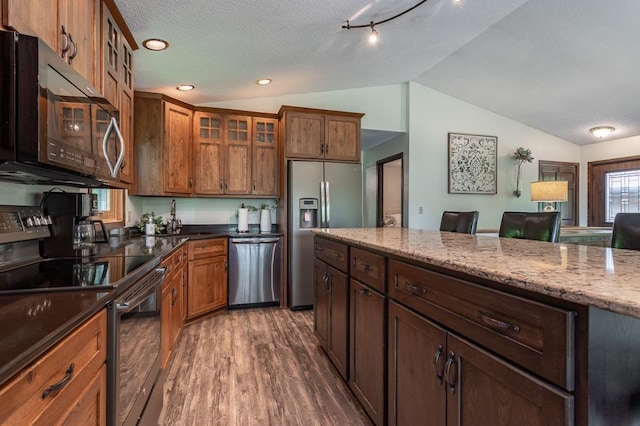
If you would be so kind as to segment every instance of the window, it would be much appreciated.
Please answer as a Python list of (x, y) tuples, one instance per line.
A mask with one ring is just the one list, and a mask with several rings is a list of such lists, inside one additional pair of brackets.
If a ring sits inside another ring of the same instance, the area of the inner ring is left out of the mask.
[(103, 221), (108, 228), (114, 228), (124, 226), (124, 190), (114, 189), (92, 189), (91, 192), (98, 195), (98, 206), (99, 214), (98, 218)]
[(636, 213), (640, 212), (640, 169), (626, 171), (605, 173), (605, 195), (606, 222), (613, 222), (616, 214), (622, 212)]
[(623, 158), (588, 163), (588, 170), (589, 181), (588, 186), (588, 226), (611, 226), (616, 214), (620, 212), (640, 212), (640, 157)]

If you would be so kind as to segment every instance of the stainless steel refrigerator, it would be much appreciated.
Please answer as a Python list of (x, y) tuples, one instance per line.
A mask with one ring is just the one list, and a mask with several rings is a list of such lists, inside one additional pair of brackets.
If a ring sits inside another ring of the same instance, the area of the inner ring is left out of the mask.
[(362, 226), (362, 168), (360, 164), (298, 161), (289, 161), (288, 166), (288, 302), (290, 309), (308, 309), (313, 307), (314, 299), (313, 264), (314, 251), (313, 238), (309, 226), (314, 225), (324, 228), (349, 228)]

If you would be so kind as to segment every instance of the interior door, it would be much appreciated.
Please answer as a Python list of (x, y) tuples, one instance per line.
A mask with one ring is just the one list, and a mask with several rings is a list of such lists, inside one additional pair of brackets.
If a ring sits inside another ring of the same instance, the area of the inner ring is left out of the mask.
[[(568, 180), (568, 201), (561, 203), (554, 203), (556, 209), (561, 212), (562, 226), (577, 226), (579, 222), (578, 217), (579, 170), (579, 163), (574, 163), (547, 161), (539, 161), (539, 180), (542, 181)], [(539, 211), (541, 211), (544, 203), (540, 203)]]

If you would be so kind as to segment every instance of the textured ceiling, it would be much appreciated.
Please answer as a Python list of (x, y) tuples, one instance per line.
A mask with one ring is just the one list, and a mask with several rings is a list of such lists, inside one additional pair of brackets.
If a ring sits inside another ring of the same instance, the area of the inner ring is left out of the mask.
[[(383, 85), (414, 81), (577, 144), (599, 142), (587, 130), (598, 125), (613, 125), (617, 130), (609, 139), (640, 135), (640, 56), (635, 53), (640, 42), (640, 3), (636, 0), (466, 0), (431, 0), (403, 16), (379, 26), (380, 42), (374, 48), (367, 43), (368, 29), (340, 29), (347, 19), (354, 25), (386, 19), (416, 4), (418, 0), (302, 0), (291, 2), (276, 0), (249, 1), (185, 0), (180, 2), (161, 0), (115, 0), (138, 43), (155, 36), (169, 41), (171, 47), (163, 52), (152, 52), (142, 48), (135, 53), (136, 89), (162, 92), (192, 104)], [(186, 93), (176, 92), (175, 86), (183, 83), (195, 84), (196, 90)], [(270, 86), (256, 86), (255, 81), (263, 76), (274, 79)]]

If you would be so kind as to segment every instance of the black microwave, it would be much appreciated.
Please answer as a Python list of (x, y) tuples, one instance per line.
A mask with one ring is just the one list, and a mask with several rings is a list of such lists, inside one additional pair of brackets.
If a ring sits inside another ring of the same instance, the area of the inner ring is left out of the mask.
[(77, 186), (119, 186), (119, 174), (124, 158), (125, 143), (118, 127), (119, 114), (117, 109), (101, 96), (99, 92), (57, 54), (38, 38), (7, 31), (0, 31), (0, 179), (28, 183), (59, 183)]

